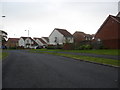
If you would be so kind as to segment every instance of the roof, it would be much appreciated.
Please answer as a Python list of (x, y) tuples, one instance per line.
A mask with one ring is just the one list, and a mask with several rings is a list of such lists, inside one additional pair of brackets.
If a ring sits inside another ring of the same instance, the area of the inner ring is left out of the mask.
[(37, 39), (43, 43), (43, 44), (47, 44), (45, 41), (40, 38), (33, 38), (36, 40)]
[(96, 34), (100, 32), (101, 28), (102, 29), (109, 19), (110, 18), (111, 18), (115, 21), (120, 24), (120, 17), (116, 17), (116, 16), (109, 15), (105, 21), (103, 23), (96, 33), (95, 35), (96, 37)]
[(47, 37), (41, 37), (43, 38), (48, 42), (49, 42), (49, 38)]
[(33, 43), (32, 46), (35, 45), (39, 45), (32, 39)]
[(87, 34), (84, 35), (87, 37), (93, 37), (93, 35)]
[(116, 22), (120, 23), (120, 17), (115, 16), (111, 16), (111, 18), (113, 18)]
[(24, 40), (28, 38), (31, 39), (33, 38), (30, 37), (20, 37), (24, 39)]
[(75, 34), (84, 36), (89, 37), (94, 37), (94, 34), (90, 35), (91, 34), (87, 34), (85, 33), (80, 31), (76, 31), (73, 35), (74, 37)]
[(92, 37), (96, 36), (94, 35), (96, 34), (92, 34)]
[(120, 17), (120, 13), (119, 11), (116, 17)]
[(80, 31), (77, 31), (73, 34), (81, 34), (85, 35), (85, 33)]
[(56, 29), (53, 29), (58, 31), (66, 37), (73, 37), (72, 34), (71, 34), (65, 29), (54, 28)]
[(11, 41), (18, 42), (19, 38), (8, 38), (8, 41)]
[(37, 39), (39, 38), (32, 38), (36, 40)]
[(27, 37), (32, 40), (30, 41), (33, 41), (32, 47), (34, 45), (39, 45), (30, 37)]

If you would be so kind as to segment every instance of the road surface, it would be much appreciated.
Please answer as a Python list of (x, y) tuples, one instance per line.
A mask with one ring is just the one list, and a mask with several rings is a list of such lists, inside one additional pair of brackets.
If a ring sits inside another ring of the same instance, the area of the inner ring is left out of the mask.
[(7, 51), (10, 53), (8, 57), (3, 60), (2, 65), (2, 88), (118, 88), (118, 70), (117, 68), (100, 65), (86, 62), (73, 59), (60, 56), (56, 56), (47, 54), (34, 53), (30, 53), (23, 50), (9, 50), (11, 51)]

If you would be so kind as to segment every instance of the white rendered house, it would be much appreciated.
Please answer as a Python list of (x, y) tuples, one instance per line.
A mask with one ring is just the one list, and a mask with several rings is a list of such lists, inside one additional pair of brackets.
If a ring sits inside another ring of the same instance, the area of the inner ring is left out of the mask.
[(20, 37), (19, 42), (18, 40), (19, 46), (23, 46), (25, 48), (35, 48), (39, 45), (30, 37)]
[(43, 46), (43, 49), (46, 45), (47, 47), (47, 44), (43, 39), (39, 38), (34, 38), (35, 41), (39, 46)]
[(61, 29), (55, 28), (51, 34), (49, 36), (49, 44), (54, 45), (58, 45), (56, 44), (63, 45), (65, 43), (74, 43), (74, 40), (72, 34), (70, 34), (67, 30), (63, 29)]
[(49, 44), (49, 38), (47, 37), (43, 37), (41, 38), (45, 43)]

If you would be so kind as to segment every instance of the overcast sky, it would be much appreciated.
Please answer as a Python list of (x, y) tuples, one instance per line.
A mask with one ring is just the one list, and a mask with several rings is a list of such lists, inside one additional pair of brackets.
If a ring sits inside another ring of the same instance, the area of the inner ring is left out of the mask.
[(30, 32), (30, 36), (33, 37), (48, 37), (50, 34), (54, 29), (55, 28), (59, 28), (66, 29), (72, 34), (76, 31), (82, 31), (88, 34), (95, 34), (101, 25), (108, 16), (108, 15), (112, 15), (116, 16), (116, 15), (118, 12), (118, 1), (120, 0), (99, 0), (101, 1), (95, 0), (2, 0), (0, 3), (0, 13), (1, 17), (3, 15), (7, 16), (4, 18), (0, 17), (0, 29), (4, 29), (8, 34), (8, 37), (17, 37), (26, 36), (28, 35), (26, 30), (29, 30)]

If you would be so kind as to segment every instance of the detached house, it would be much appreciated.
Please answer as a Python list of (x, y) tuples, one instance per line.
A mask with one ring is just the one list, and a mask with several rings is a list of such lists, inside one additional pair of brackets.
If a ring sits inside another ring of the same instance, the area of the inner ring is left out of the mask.
[(41, 39), (48, 44), (49, 44), (49, 38), (47, 37), (42, 37)]
[(92, 41), (92, 40), (94, 37), (94, 35), (86, 34), (84, 32), (76, 31), (73, 35), (75, 44), (78, 44), (78, 46), (81, 42), (86, 41)]
[(38, 45), (43, 47), (44, 49), (47, 45), (47, 44), (43, 39), (39, 38), (34, 38), (34, 39)]
[(6, 44), (7, 48), (17, 48), (18, 46), (18, 44), (19, 38), (8, 38), (7, 43)]
[(65, 43), (73, 43), (74, 41), (73, 37), (67, 30), (63, 29), (55, 28), (51, 34), (49, 36), (49, 44), (52, 45), (59, 45), (57, 44), (62, 45)]
[(39, 45), (30, 37), (20, 37), (19, 41), (19, 45), (20, 47), (29, 48), (35, 48)]
[(97, 32), (95, 36), (95, 39), (98, 41), (102, 41), (103, 44), (105, 48), (112, 49), (118, 49), (120, 45), (120, 36), (119, 38), (120, 32), (120, 11), (117, 16), (115, 16), (109, 15), (102, 25), (101, 26)]

